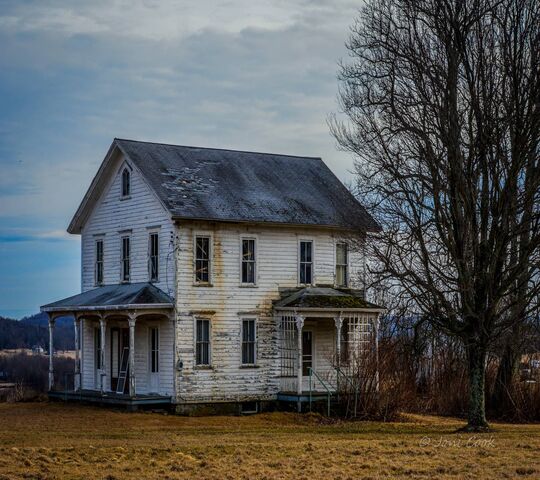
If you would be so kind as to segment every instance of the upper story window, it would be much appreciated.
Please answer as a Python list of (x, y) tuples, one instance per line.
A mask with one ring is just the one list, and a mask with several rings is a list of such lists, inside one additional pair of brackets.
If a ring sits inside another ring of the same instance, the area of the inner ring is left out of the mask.
[(156, 282), (159, 278), (159, 234), (155, 232), (149, 233), (149, 261), (148, 265), (149, 271), (149, 278), (151, 282)]
[(195, 361), (196, 365), (210, 365), (210, 321), (207, 319), (196, 319), (196, 336)]
[(131, 192), (131, 174), (128, 168), (124, 168), (122, 172), (122, 186), (121, 191), (122, 193), (122, 197), (125, 197), (130, 196)]
[(347, 287), (348, 285), (348, 245), (345, 243), (337, 243), (336, 246), (336, 286)]
[(211, 238), (208, 236), (196, 236), (195, 243), (195, 283), (210, 283), (211, 254)]
[(131, 247), (130, 236), (123, 236), (121, 239), (121, 278), (122, 282), (130, 282), (130, 265)]
[(243, 238), (241, 242), (242, 244), (241, 269), (241, 284), (250, 284), (254, 285), (256, 282), (256, 243), (255, 239), (251, 238)]
[(95, 284), (99, 285), (103, 284), (104, 276), (104, 243), (102, 239), (98, 239), (95, 243)]
[(242, 365), (256, 365), (256, 319), (243, 319), (242, 322)]
[(309, 285), (313, 283), (313, 241), (300, 241), (299, 248), (299, 283)]

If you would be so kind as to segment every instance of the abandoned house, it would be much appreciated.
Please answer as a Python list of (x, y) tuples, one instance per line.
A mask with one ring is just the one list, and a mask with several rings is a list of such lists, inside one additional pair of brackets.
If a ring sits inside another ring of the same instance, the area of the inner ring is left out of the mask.
[(140, 405), (173, 404), (179, 413), (203, 407), (234, 411), (257, 410), (277, 401), (301, 403), (311, 396), (336, 388), (336, 378), (354, 353), (375, 343), (380, 307), (365, 301), (363, 279), (365, 260), (361, 250), (365, 233), (380, 227), (319, 158), (180, 146), (115, 139), (68, 227), (68, 233), (81, 235), (81, 294), (40, 307), (49, 315), (50, 339), (53, 343), (55, 318), (69, 314), (74, 315), (76, 356), (73, 391), (56, 391), (53, 357), (50, 357), (49, 388), (51, 397), (121, 404), (135, 408)]

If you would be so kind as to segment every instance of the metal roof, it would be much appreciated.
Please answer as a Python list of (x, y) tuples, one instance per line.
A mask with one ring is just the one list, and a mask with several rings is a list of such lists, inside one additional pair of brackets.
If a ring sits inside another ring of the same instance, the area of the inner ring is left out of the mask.
[(120, 139), (115, 139), (113, 143), (140, 170), (151, 187), (174, 218), (242, 222), (265, 222), (281, 224), (323, 226), (371, 231), (381, 228), (320, 158), (306, 157), (172, 145)]
[(97, 309), (102, 310), (113, 310), (133, 308), (173, 308), (173, 299), (168, 295), (157, 287), (150, 283), (133, 283), (131, 284), (121, 284), (104, 286), (42, 306), (40, 311), (49, 312), (87, 310)]
[(291, 294), (285, 294), (283, 298), (278, 301), (274, 304), (274, 308), (281, 309), (287, 309), (296, 308), (300, 310), (304, 308), (313, 309), (330, 309), (334, 310), (347, 309), (356, 309), (383, 310), (383, 308), (365, 300), (362, 294), (352, 290), (340, 290), (332, 288), (322, 287), (307, 287)]

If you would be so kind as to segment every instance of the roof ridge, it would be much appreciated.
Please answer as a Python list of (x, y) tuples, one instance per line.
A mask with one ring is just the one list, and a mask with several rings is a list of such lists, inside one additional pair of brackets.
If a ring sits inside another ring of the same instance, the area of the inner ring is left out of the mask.
[(181, 145), (168, 143), (158, 142), (154, 142), (137, 140), (122, 138), (115, 137), (113, 141), (120, 141), (138, 143), (167, 146), (176, 147), (205, 150), (224, 151), (229, 152), (242, 153), (246, 153), (262, 155), (267, 155), (285, 157), (295, 158), (302, 159), (319, 160), (323, 161), (321, 157), (307, 156), (287, 154), (264, 152), (245, 150), (239, 150), (222, 148), (206, 147), (197, 146), (189, 145)]

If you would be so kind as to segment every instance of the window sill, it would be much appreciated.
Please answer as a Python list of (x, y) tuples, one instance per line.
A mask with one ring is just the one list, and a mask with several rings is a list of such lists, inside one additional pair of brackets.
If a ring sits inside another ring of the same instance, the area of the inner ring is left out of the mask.
[(239, 288), (258, 288), (259, 286), (260, 285), (249, 283), (241, 283), (239, 286)]
[(254, 364), (243, 364), (238, 367), (241, 369), (259, 369), (260, 367), (260, 365)]
[(211, 365), (195, 365), (194, 368), (194, 370), (206, 371), (210, 371), (214, 370), (214, 367)]
[(211, 283), (193, 283), (192, 286), (195, 287), (213, 287), (213, 284)]
[(128, 196), (120, 196), (119, 199), (121, 201), (123, 201), (131, 199), (131, 195), (126, 195)]

